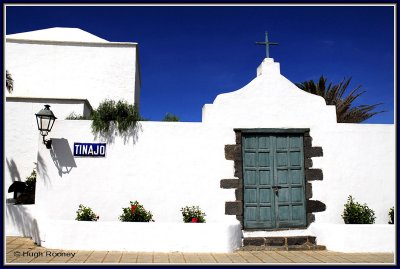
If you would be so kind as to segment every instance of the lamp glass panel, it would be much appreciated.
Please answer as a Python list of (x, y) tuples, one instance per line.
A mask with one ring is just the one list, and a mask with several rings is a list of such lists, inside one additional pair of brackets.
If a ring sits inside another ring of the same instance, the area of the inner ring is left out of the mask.
[(41, 126), (41, 130), (48, 130), (49, 128), (50, 122), (50, 118), (48, 117), (42, 117), (41, 120), (42, 124)]
[(38, 130), (41, 130), (41, 120), (37, 115), (36, 117)]
[(50, 132), (54, 124), (55, 120), (56, 119), (52, 118), (51, 117), (50, 121), (49, 125), (50, 123), (48, 131)]

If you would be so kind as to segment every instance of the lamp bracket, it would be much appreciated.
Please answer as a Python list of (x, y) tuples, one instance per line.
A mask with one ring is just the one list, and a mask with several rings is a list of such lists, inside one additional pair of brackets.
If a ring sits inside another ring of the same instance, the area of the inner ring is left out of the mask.
[(43, 142), (45, 145), (47, 149), (51, 149), (52, 144), (52, 140), (50, 139), (46, 140), (44, 135), (43, 138)]

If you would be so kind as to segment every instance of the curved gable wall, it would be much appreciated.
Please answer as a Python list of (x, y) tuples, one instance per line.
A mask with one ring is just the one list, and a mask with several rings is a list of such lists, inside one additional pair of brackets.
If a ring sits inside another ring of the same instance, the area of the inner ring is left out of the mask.
[(336, 123), (336, 112), (334, 106), (327, 106), (323, 98), (318, 96), (307, 93), (299, 89), (290, 81), (280, 74), (279, 69), (279, 63), (273, 62), (273, 59), (265, 59), (258, 71), (259, 76), (242, 88), (234, 92), (218, 95), (213, 104), (208, 104), (203, 107), (203, 122), (208, 123), (215, 123), (238, 127), (255, 127), (268, 125), (269, 127), (284, 128), (303, 127), (305, 126), (310, 127), (320, 125), (330, 125)]

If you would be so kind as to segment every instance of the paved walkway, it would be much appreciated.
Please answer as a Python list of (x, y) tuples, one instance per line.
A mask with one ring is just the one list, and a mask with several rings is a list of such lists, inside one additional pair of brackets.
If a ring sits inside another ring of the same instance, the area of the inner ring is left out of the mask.
[(48, 249), (35, 245), (31, 239), (20, 237), (6, 237), (6, 263), (62, 263), (101, 263), (105, 264), (116, 263), (126, 264), (137, 263), (184, 263), (189, 264), (202, 263), (206, 264), (219, 263), (225, 264), (236, 263), (250, 263), (254, 264), (267, 263), (297, 263), (301, 264), (308, 263), (325, 263), (333, 264), (340, 263), (344, 264), (359, 263), (377, 264), (388, 263), (394, 264), (394, 253), (342, 253), (327, 251), (239, 251), (227, 254), (205, 253), (154, 253), (132, 252), (106, 251), (98, 251), (64, 250)]

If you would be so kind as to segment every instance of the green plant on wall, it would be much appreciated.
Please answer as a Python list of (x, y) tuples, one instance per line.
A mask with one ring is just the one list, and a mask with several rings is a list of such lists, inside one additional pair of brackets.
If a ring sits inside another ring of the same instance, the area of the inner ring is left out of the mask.
[(181, 208), (181, 209), (183, 220), (186, 223), (204, 223), (206, 222), (205, 219), (206, 214), (200, 210), (199, 206), (190, 206), (192, 207), (187, 206), (183, 208)]
[(373, 224), (375, 221), (375, 214), (373, 210), (369, 208), (366, 204), (362, 205), (357, 202), (356, 203), (351, 195), (348, 198), (347, 203), (343, 206), (345, 207), (342, 216), (343, 219), (346, 224)]
[(64, 119), (69, 120), (86, 120), (91, 118), (86, 118), (85, 116), (76, 114), (77, 113), (73, 112), (71, 113)]
[(388, 214), (390, 218), (389, 222), (387, 223), (390, 224), (394, 224), (394, 207), (393, 207), (389, 209), (389, 214)]
[(179, 117), (171, 113), (167, 113), (163, 119), (162, 121), (171, 122), (178, 122), (180, 121)]
[(37, 177), (36, 168), (34, 168), (31, 173), (26, 179), (27, 179), (26, 182), (27, 186), (26, 190), (29, 192), (33, 192), (35, 191), (36, 179)]
[(35, 199), (36, 179), (37, 175), (36, 170), (36, 166), (32, 171), (30, 175), (31, 176), (26, 177), (26, 182), (25, 180), (26, 185), (25, 189), (21, 195), (16, 198), (15, 204), (33, 204), (35, 203)]
[(128, 128), (133, 127), (135, 126), (136, 122), (140, 120), (140, 118), (139, 114), (136, 110), (136, 106), (128, 104), (126, 101), (118, 101), (115, 108), (116, 112), (116, 120), (118, 124), (118, 128), (119, 132), (124, 132), (128, 130)]
[(152, 213), (151, 212), (146, 210), (138, 201), (134, 201), (134, 202), (130, 201), (130, 207), (125, 208), (121, 208), (123, 209), (123, 213), (122, 214), (119, 218), (120, 221), (125, 222), (149, 222), (154, 221), (152, 217), (153, 217)]
[(106, 133), (110, 131), (111, 124), (115, 124), (117, 127), (120, 133), (126, 132), (130, 128), (135, 126), (136, 122), (140, 120), (140, 116), (136, 109), (134, 105), (129, 104), (125, 101), (121, 100), (117, 102), (107, 99), (100, 103), (98, 108), (92, 112), (92, 133)]
[(78, 210), (76, 211), (77, 215), (75, 219), (75, 220), (82, 221), (97, 221), (99, 218), (99, 216), (94, 213), (92, 209), (81, 204), (80, 203)]

